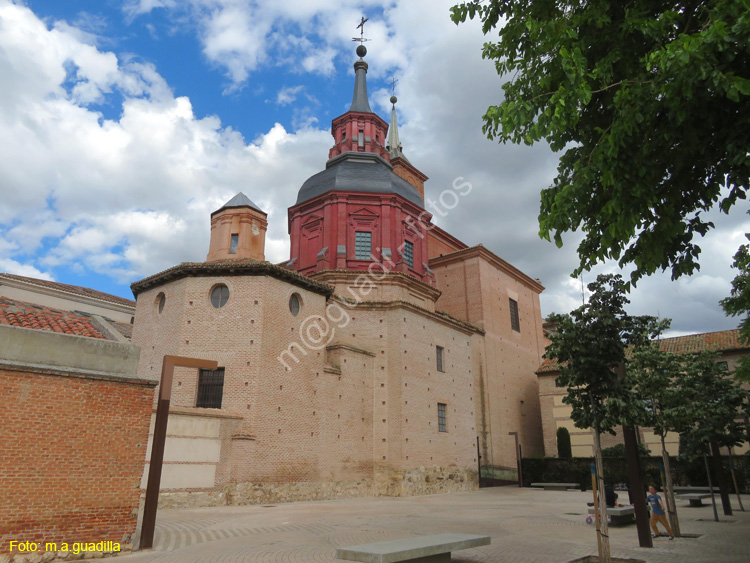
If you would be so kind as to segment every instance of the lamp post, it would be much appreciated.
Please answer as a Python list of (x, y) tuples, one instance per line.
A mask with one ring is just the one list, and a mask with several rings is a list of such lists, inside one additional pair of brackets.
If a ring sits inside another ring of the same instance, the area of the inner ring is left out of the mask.
[(518, 483), (518, 487), (523, 487), (522, 469), (521, 458), (521, 447), (519, 443), (518, 436), (518, 432), (514, 431), (507, 434), (514, 436), (515, 442), (515, 448), (517, 465)]

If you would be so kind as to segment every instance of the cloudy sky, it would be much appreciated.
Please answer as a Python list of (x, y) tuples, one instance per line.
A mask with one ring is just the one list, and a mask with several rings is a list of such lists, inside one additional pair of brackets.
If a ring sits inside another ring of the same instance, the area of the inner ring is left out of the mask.
[[(208, 250), (209, 214), (241, 190), (268, 213), (267, 258), (276, 263), (289, 257), (286, 214), (304, 180), (324, 167), (330, 145), (330, 120), (346, 111), (351, 103), (356, 26), (363, 14), (371, 18), (366, 27), (369, 95), (373, 110), (389, 120), (390, 77), (395, 76), (401, 139), (410, 161), (429, 176), (426, 195), (436, 197), (460, 176), (474, 187), (438, 224), (469, 245), (481, 243), (547, 286), (542, 296), (543, 313), (566, 312), (581, 304), (581, 282), (568, 277), (577, 264), (575, 249), (580, 237), (569, 235), (562, 250), (538, 238), (539, 193), (554, 178), (557, 158), (546, 146), (501, 145), (483, 138), (480, 118), (489, 104), (499, 102), (501, 81), (490, 62), (481, 60), (482, 33), (475, 21), (456, 27), (448, 17), (453, 0), (317, 0), (0, 0), (0, 271), (86, 286), (131, 298), (129, 283), (183, 261), (203, 261)], [(736, 327), (736, 320), (725, 318), (717, 302), (730, 293), (731, 258), (750, 227), (744, 208), (727, 215), (713, 214), (718, 228), (704, 239), (700, 274), (672, 282), (668, 273), (641, 282), (631, 297), (631, 313), (672, 317), (674, 333), (702, 332)], [(594, 272), (583, 275), (586, 283), (596, 277)], [(603, 265), (600, 271), (616, 271), (613, 265)]]

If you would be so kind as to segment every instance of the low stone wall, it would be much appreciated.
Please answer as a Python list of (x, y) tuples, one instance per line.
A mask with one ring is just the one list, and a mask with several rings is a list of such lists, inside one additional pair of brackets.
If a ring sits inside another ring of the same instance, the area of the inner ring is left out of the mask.
[(246, 482), (227, 485), (220, 491), (208, 491), (160, 492), (159, 508), (179, 508), (230, 505), (265, 504), (372, 496), (397, 496), (401, 497), (478, 490), (477, 472), (466, 468), (432, 466), (400, 471), (378, 471), (374, 479), (365, 479), (357, 481), (270, 483), (260, 483)]

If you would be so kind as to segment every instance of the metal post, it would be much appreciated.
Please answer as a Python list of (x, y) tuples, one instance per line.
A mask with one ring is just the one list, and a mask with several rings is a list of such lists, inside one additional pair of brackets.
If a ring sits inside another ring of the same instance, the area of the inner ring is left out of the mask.
[(521, 460), (520, 453), (520, 447), (518, 437), (518, 432), (513, 431), (507, 434), (514, 436), (515, 442), (515, 448), (517, 465), (518, 485), (519, 487), (523, 487), (522, 474)]
[(168, 417), (174, 371), (175, 367), (189, 367), (216, 370), (219, 364), (214, 361), (176, 356), (164, 355), (157, 408), (146, 492), (143, 520), (141, 530), (140, 549), (152, 548), (157, 514), (159, 493), (167, 429)]
[(477, 453), (478, 475), (478, 482), (480, 489), (481, 487), (481, 458), (479, 441), (479, 437), (477, 435), (476, 439)]

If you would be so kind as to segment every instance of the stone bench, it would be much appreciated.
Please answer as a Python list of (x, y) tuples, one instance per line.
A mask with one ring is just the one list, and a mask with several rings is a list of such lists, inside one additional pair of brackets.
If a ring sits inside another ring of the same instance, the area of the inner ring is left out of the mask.
[[(607, 507), (607, 514), (612, 525), (627, 525), (635, 522), (634, 511), (634, 506), (624, 506), (620, 507)], [(588, 508), (588, 514), (595, 514), (595, 509), (593, 506)]]
[(542, 487), (546, 490), (565, 490), (573, 488), (574, 489), (580, 489), (581, 485), (580, 483), (531, 483), (531, 487)]
[(336, 549), (336, 558), (349, 561), (357, 561), (369, 563), (385, 563), (409, 561), (415, 563), (449, 563), (451, 559), (451, 552), (490, 544), (490, 537), (470, 534), (446, 533), (426, 536), (366, 544)]
[[(710, 493), (711, 491), (708, 486), (674, 486), (672, 491), (676, 494), (701, 493)], [(719, 492), (719, 487), (713, 487), (713, 491), (717, 493)]]
[(711, 497), (711, 493), (689, 493), (687, 494), (683, 494), (677, 495), (677, 498), (681, 500), (689, 500), (689, 505), (693, 507), (698, 507), (703, 506), (702, 499)]

